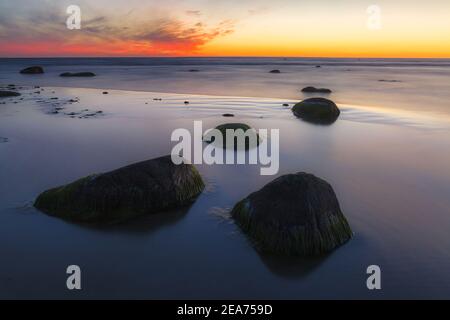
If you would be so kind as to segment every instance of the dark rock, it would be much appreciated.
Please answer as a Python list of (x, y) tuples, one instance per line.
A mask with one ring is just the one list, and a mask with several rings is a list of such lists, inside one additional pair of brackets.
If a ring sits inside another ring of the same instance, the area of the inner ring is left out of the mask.
[(36, 208), (48, 214), (73, 221), (95, 223), (116, 223), (142, 215), (151, 214), (173, 209), (190, 204), (204, 189), (204, 184), (200, 175), (194, 166), (189, 164), (174, 165), (170, 155), (130, 165), (107, 173), (85, 177), (70, 184), (43, 192), (37, 199), (34, 204)]
[(307, 93), (323, 93), (327, 94), (332, 93), (332, 90), (325, 88), (318, 88), (311, 86), (310, 86), (302, 89), (302, 92)]
[(0, 137), (0, 143), (5, 143), (9, 141), (8, 138)]
[(270, 73), (278, 74), (282, 72), (281, 71), (277, 69), (273, 70), (271, 70)]
[(317, 65), (316, 68), (321, 68), (321, 66), (319, 65)]
[(306, 121), (319, 124), (331, 124), (335, 122), (340, 115), (340, 111), (336, 104), (332, 101), (324, 98), (311, 98), (302, 101), (296, 104), (292, 109), (294, 115)]
[(184, 104), (189, 104), (189, 101), (184, 101)]
[(288, 107), (289, 107), (289, 104), (285, 103), (281, 106)]
[(382, 82), (394, 83), (401, 82), (400, 80), (388, 80), (382, 79), (377, 81)]
[[(244, 139), (245, 146), (245, 150), (251, 149), (257, 147), (260, 142), (259, 136), (256, 131), (246, 124), (240, 123), (228, 123), (220, 125), (215, 128), (220, 131), (222, 135), (223, 143), (220, 147), (227, 148), (234, 148), (236, 151), (238, 148), (238, 141)], [(203, 138), (204, 141), (208, 143), (216, 143), (215, 138), (209, 131)], [(233, 141), (227, 141), (226, 136), (226, 131), (229, 129), (233, 130), (235, 135)], [(247, 137), (244, 133), (248, 132)]]
[(61, 77), (92, 77), (97, 76), (94, 73), (90, 72), (79, 72), (75, 73), (68, 72), (60, 74)]
[(192, 69), (188, 70), (188, 72), (198, 72), (201, 70), (195, 69)]
[(105, 91), (105, 92), (102, 93), (105, 95), (109, 94), (109, 93)]
[(19, 72), (22, 74), (42, 74), (44, 73), (44, 69), (42, 67), (38, 66), (33, 66), (24, 69)]
[(16, 97), (21, 95), (20, 93), (12, 91), (6, 91), (0, 90), (0, 98), (7, 97)]
[(228, 113), (226, 113), (221, 115), (224, 117), (234, 117), (234, 114)]
[(253, 193), (235, 205), (231, 213), (236, 222), (240, 227), (255, 243), (260, 251), (284, 255), (309, 256), (319, 255), (329, 252), (348, 241), (352, 236), (352, 232), (348, 223), (340, 208), (337, 198), (331, 186), (325, 181), (307, 173), (296, 173), (282, 176), (274, 180), (258, 191)]

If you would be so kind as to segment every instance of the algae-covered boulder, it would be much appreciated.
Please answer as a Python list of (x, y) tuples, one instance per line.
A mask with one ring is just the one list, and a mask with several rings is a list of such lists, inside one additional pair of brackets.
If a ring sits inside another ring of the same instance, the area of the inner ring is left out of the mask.
[(38, 209), (50, 215), (78, 222), (101, 223), (114, 223), (123, 221), (140, 215), (151, 214), (184, 206), (192, 202), (204, 189), (204, 184), (200, 175), (194, 166), (189, 164), (174, 165), (170, 155), (130, 165), (107, 173), (88, 176), (67, 185), (48, 190), (39, 195), (34, 205)]
[(10, 97), (14, 97), (22, 95), (21, 94), (17, 92), (11, 91), (5, 90), (7, 91), (1, 90), (0, 91), (0, 98)]
[[(258, 146), (260, 142), (260, 138), (255, 129), (251, 128), (249, 125), (242, 123), (226, 123), (213, 128), (219, 131), (222, 137), (222, 143), (219, 147), (228, 148), (233, 148), (236, 150), (246, 150), (254, 148)], [(203, 140), (208, 143), (212, 143), (219, 144), (219, 140), (217, 142), (213, 131), (209, 131), (204, 135)], [(233, 139), (227, 140), (227, 130), (232, 130)]]
[(260, 251), (284, 255), (307, 256), (319, 255), (329, 252), (348, 241), (352, 236), (352, 232), (348, 223), (341, 210), (335, 194), (331, 186), (325, 181), (310, 174), (300, 172), (296, 174), (290, 174), (279, 177), (265, 186), (260, 190), (251, 194), (236, 204), (231, 213), (232, 217), (240, 227), (255, 243)]
[(92, 77), (97, 76), (94, 73), (90, 72), (78, 72), (76, 73), (66, 72), (61, 74), (60, 73), (60, 77)]
[(21, 74), (42, 74), (44, 73), (44, 69), (40, 66), (33, 66), (26, 68), (20, 71)]
[(336, 104), (332, 101), (324, 98), (311, 98), (302, 101), (296, 104), (292, 109), (294, 115), (305, 120), (313, 123), (324, 124), (331, 124), (335, 122), (340, 115), (340, 111)]

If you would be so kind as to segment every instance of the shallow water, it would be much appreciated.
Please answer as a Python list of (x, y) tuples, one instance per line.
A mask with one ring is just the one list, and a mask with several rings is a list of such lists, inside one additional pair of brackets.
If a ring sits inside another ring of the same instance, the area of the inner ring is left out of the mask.
[[(450, 226), (450, 123), (444, 118), (418, 117), (416, 113), (385, 111), (379, 109), (343, 105), (340, 119), (332, 126), (315, 126), (295, 118), (283, 104), (295, 102), (287, 100), (120, 91), (109, 90), (108, 96), (96, 89), (47, 88), (40, 94), (31, 94), (37, 90), (22, 90), (24, 100), (6, 99), (6, 104), (0, 106), (0, 136), (9, 140), (0, 144), (0, 254), (1, 259), (0, 298), (286, 298), (450, 298)], [(333, 186), (342, 208), (355, 234), (352, 240), (322, 260), (282, 259), (258, 254), (246, 238), (229, 218), (227, 212), (236, 202), (276, 177), (259, 175), (260, 166), (250, 165), (197, 166), (208, 185), (205, 191), (192, 206), (184, 210), (145, 217), (120, 226), (98, 228), (72, 224), (46, 215), (32, 208), (33, 199), (42, 191), (92, 173), (108, 171), (135, 162), (169, 154), (174, 144), (169, 139), (175, 128), (193, 129), (193, 120), (203, 120), (204, 129), (229, 121), (243, 121), (256, 128), (280, 128), (280, 175), (300, 171), (310, 172), (326, 180)], [(66, 266), (77, 263), (82, 269), (82, 292), (72, 292), (65, 288)], [(380, 265), (382, 272), (382, 291), (373, 292), (366, 289), (366, 267), (372, 264)], [(65, 113), (101, 109), (104, 114), (84, 119), (63, 114), (48, 114), (60, 102)], [(224, 112), (233, 112), (236, 118), (222, 118)], [(77, 98), (79, 102), (66, 105), (67, 100)]]
[[(48, 58), (46, 59), (0, 59), (0, 83), (91, 88), (100, 88), (160, 92), (172, 92), (188, 94), (201, 94), (289, 99), (300, 100), (312, 96), (302, 93), (301, 89), (307, 86), (325, 87), (333, 90), (332, 95), (325, 95), (337, 102), (391, 109), (413, 111), (420, 114), (431, 114), (435, 116), (450, 116), (450, 59), (323, 59), (289, 58)], [(68, 71), (93, 71), (98, 75), (93, 78), (60, 78), (58, 74)], [(31, 65), (43, 65), (46, 71), (44, 75), (20, 75), (19, 70)], [(268, 73), (273, 69), (281, 70), (280, 74)], [(200, 72), (187, 72), (195, 68)]]

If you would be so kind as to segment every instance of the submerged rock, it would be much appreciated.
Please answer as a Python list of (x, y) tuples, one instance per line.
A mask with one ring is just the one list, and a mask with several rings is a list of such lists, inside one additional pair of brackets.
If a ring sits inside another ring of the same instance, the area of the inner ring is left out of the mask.
[(48, 190), (39, 195), (33, 206), (50, 215), (78, 222), (101, 223), (115, 223), (130, 219), (137, 216), (156, 213), (188, 205), (204, 190), (204, 184), (200, 175), (194, 166), (189, 164), (174, 165), (169, 155), (155, 159), (149, 160), (134, 164), (104, 174), (91, 175), (64, 186)]
[[(222, 135), (223, 143), (220, 147), (227, 148), (231, 148), (238, 149), (238, 140), (244, 141), (244, 145), (245, 150), (251, 149), (257, 147), (260, 142), (259, 136), (256, 131), (246, 124), (242, 123), (227, 123), (217, 126), (215, 129), (219, 131)], [(207, 132), (204, 137), (203, 140), (208, 143), (218, 143), (215, 138), (211, 132)], [(226, 132), (228, 129), (233, 130), (235, 135), (233, 141), (228, 141), (226, 137)]]
[(319, 255), (329, 252), (348, 241), (352, 236), (352, 232), (348, 223), (340, 208), (337, 198), (331, 186), (325, 181), (310, 174), (300, 172), (296, 174), (288, 174), (275, 179), (260, 190), (251, 194), (236, 204), (230, 213), (240, 227), (255, 243), (260, 251), (284, 255), (309, 256)]
[(12, 91), (8, 91), (0, 90), (0, 98), (7, 97), (16, 97), (21, 95), (20, 93)]
[(90, 72), (78, 72), (76, 73), (66, 72), (59, 75), (62, 77), (92, 77), (97, 76), (94, 73)]
[(318, 88), (311, 86), (310, 86), (302, 89), (302, 92), (307, 93), (325, 93), (327, 94), (332, 93), (332, 90), (325, 88)]
[(321, 124), (331, 124), (335, 122), (340, 115), (340, 111), (336, 104), (332, 101), (324, 98), (311, 98), (302, 101), (296, 104), (292, 109), (294, 115), (305, 120), (309, 122)]
[(281, 73), (281, 71), (277, 69), (273, 70), (271, 70), (270, 73), (274, 73), (277, 74)]
[(44, 73), (44, 69), (40, 66), (33, 66), (24, 69), (19, 72), (22, 74), (42, 74)]

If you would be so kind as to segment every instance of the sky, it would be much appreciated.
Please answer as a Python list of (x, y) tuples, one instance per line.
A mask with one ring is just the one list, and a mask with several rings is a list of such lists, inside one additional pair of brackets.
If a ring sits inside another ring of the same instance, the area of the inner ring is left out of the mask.
[[(450, 58), (450, 0), (279, 0), (275, 1), (261, 0), (110, 0), (0, 0), (0, 57), (117, 56), (269, 56), (296, 57), (339, 57)], [(81, 11), (81, 29), (67, 29), (66, 22), (70, 15), (65, 12), (70, 5), (77, 5)]]

